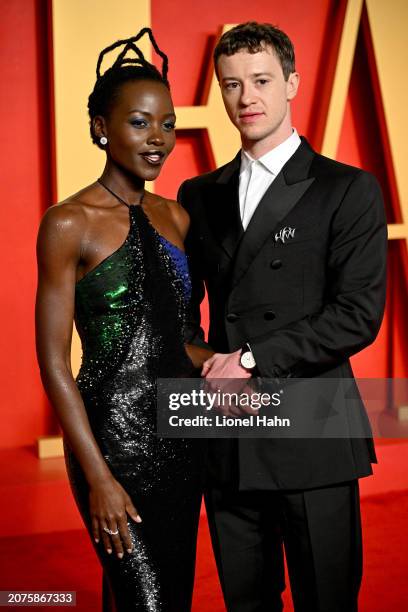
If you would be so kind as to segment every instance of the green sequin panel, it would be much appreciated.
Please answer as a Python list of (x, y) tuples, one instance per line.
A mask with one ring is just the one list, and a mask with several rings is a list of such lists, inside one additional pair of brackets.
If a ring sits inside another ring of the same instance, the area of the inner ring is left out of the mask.
[(84, 276), (76, 285), (75, 304), (75, 321), (82, 344), (83, 354), (83, 363), (87, 361), (87, 356), (91, 354), (93, 363), (98, 359), (98, 355), (103, 355), (105, 362), (107, 355), (112, 354), (121, 346), (127, 330), (126, 315), (129, 308), (138, 296), (129, 294), (129, 274), (132, 269), (130, 262), (131, 254), (127, 240), (120, 248)]

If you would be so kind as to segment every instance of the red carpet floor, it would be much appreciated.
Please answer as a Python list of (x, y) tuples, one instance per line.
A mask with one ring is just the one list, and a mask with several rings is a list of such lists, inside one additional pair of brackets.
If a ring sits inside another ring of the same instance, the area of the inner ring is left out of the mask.
[[(79, 612), (100, 612), (100, 569), (85, 532), (80, 529), (61, 532), (0, 539), (0, 590), (77, 590), (77, 605), (75, 609)], [(362, 501), (365, 554), (365, 574), (360, 599), (360, 612), (405, 612), (408, 608), (408, 496), (405, 491), (368, 497)], [(225, 611), (213, 561), (205, 517), (201, 520), (193, 612), (220, 612)], [(292, 610), (288, 591), (285, 595), (285, 611)]]

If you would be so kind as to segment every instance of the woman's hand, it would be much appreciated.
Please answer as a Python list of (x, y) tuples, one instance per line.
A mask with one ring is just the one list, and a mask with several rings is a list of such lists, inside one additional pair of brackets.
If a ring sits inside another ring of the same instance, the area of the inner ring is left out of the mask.
[(189, 357), (193, 364), (196, 369), (201, 369), (205, 361), (209, 359), (214, 353), (214, 351), (198, 346), (190, 344), (185, 344), (185, 349)]
[[(140, 523), (142, 519), (133, 504), (129, 496), (120, 484), (112, 477), (91, 485), (89, 494), (90, 512), (94, 539), (98, 543), (102, 539), (106, 551), (111, 555), (113, 546), (118, 557), (122, 559), (125, 547), (128, 553), (132, 552), (133, 546), (129, 532), (127, 522), (127, 514), (136, 522)], [(113, 535), (107, 533), (104, 529), (105, 528), (118, 533)]]

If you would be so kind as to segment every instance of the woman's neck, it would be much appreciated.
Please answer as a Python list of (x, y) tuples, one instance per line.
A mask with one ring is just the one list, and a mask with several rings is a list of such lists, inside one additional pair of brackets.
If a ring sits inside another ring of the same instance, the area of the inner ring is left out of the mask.
[(112, 167), (108, 162), (100, 178), (101, 181), (126, 201), (131, 203), (139, 199), (141, 195), (144, 191), (145, 181), (137, 176), (125, 172), (117, 167)]

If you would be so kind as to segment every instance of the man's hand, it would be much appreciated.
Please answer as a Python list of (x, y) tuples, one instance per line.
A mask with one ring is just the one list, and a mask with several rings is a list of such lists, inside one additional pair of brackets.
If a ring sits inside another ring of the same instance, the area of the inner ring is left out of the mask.
[(231, 354), (222, 354), (216, 353), (204, 362), (201, 375), (207, 379), (223, 379), (227, 378), (246, 379), (250, 378), (252, 374), (250, 371), (242, 367), (240, 363), (241, 349)]
[[(241, 349), (231, 354), (222, 354), (216, 353), (204, 362), (201, 374), (206, 380), (205, 388), (211, 392), (220, 391), (223, 393), (234, 394), (239, 396), (242, 390), (246, 385), (245, 380), (251, 379), (251, 372), (240, 365)], [(229, 401), (227, 405), (223, 404), (215, 406), (214, 408), (226, 416), (238, 416), (244, 414), (237, 404), (236, 406), (233, 402)]]

